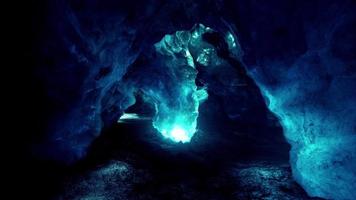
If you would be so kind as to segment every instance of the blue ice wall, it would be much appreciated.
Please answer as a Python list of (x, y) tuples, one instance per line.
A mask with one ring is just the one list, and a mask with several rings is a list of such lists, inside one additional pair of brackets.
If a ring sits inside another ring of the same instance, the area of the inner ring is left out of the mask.
[(245, 63), (251, 76), (258, 83), (270, 110), (278, 116), (283, 127), (285, 136), (292, 147), (290, 154), (290, 161), (294, 177), (310, 195), (331, 199), (356, 199), (356, 132), (356, 56), (355, 52), (356, 34), (355, 4), (346, 1), (338, 2), (333, 1), (323, 2), (305, 2), (296, 4), (284, 3), (274, 7), (270, 5), (255, 3), (250, 4), (254, 9), (242, 11), (247, 15), (253, 14), (256, 18), (249, 21), (249, 32), (253, 34), (253, 37), (241, 39), (242, 47), (246, 49)]
[[(128, 13), (116, 11), (120, 8), (120, 3), (109, 3), (105, 5), (105, 9), (94, 6), (95, 2), (88, 1), (79, 6), (76, 2), (69, 3), (65, 1), (53, 1), (48, 7), (47, 25), (41, 39), (40, 50), (41, 57), (36, 72), (44, 84), (47, 90), (47, 100), (51, 106), (48, 111), (51, 115), (47, 116), (49, 123), (43, 125), (48, 133), (42, 147), (37, 151), (53, 159), (71, 163), (84, 156), (89, 145), (100, 133), (105, 124), (111, 124), (117, 120), (124, 109), (134, 103), (134, 98), (130, 92), (118, 82), (126, 72), (128, 67), (136, 58), (140, 51), (133, 43), (137, 37), (137, 27), (133, 26), (134, 22), (125, 21)], [(108, 11), (107, 7), (116, 8)]]

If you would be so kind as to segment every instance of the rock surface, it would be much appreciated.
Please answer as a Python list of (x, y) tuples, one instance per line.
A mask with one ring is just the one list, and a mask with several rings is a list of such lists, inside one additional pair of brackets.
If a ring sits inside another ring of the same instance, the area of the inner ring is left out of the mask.
[(144, 169), (140, 169), (121, 161), (113, 160), (84, 174), (78, 176), (67, 183), (65, 193), (56, 199), (74, 199), (72, 200), (87, 199), (120, 200), (135, 199), (179, 199), (183, 200), (204, 199), (210, 200), (215, 199), (227, 200), (228, 199), (242, 200), (249, 199), (263, 199), (270, 200), (274, 199), (303, 200), (307, 200), (316, 199), (308, 197), (302, 189), (292, 178), (289, 166), (281, 164), (261, 163), (237, 164), (236, 165), (216, 174), (199, 177), (199, 175), (189, 177), (189, 179), (172, 178), (171, 180), (166, 180), (173, 175), (165, 174), (168, 177), (160, 177), (148, 168)]

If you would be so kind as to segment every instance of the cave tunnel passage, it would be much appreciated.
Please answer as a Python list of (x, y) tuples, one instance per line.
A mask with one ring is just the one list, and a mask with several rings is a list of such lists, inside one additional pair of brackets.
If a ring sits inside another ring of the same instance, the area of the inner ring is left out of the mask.
[[(55, 190), (64, 190), (62, 199), (305, 199), (309, 199), (291, 183), (297, 181), (309, 195), (329, 199), (356, 199), (356, 138), (355, 129), (356, 115), (355, 42), (355, 0), (328, 1), (292, 1), (200, 0), (166, 1), (143, 0), (133, 1), (94, 0), (86, 1), (41, 1), (29, 2), (28, 6), (18, 5), (21, 23), (15, 23), (21, 36), (16, 39), (24, 52), (14, 56), (24, 56), (16, 66), (12, 84), (14, 93), (19, 94), (16, 105), (10, 107), (15, 120), (14, 128), (24, 129), (7, 135), (15, 137), (9, 151), (21, 150), (21, 159), (13, 155), (20, 177), (15, 179), (16, 193), (33, 196), (37, 199), (52, 199), (37, 197), (52, 193), (50, 187)], [(28, 120), (18, 120), (18, 113), (32, 113)], [(137, 114), (121, 116), (129, 123), (116, 123), (122, 112)], [(186, 120), (175, 129), (175, 115)], [(183, 143), (163, 137), (164, 130), (178, 141), (190, 141)], [(134, 107), (148, 107), (149, 112), (133, 111)], [(69, 179), (63, 181), (67, 189), (59, 187), (57, 179)], [(190, 29), (198, 21), (212, 28), (197, 26)], [(142, 92), (136, 96), (136, 104), (132, 106), (135, 92)], [(76, 172), (67, 174), (67, 168)], [(260, 92), (269, 100), (264, 101)], [(197, 40), (186, 40), (195, 36)], [(138, 103), (140, 97), (143, 103)]]
[[(228, 54), (238, 50), (232, 35), (229, 31), (224, 35), (220, 35), (212, 29), (201, 24), (196, 24), (191, 30), (177, 31), (175, 33), (166, 35), (158, 42), (145, 54), (140, 56), (137, 60), (130, 68), (129, 73), (125, 74), (124, 85), (127, 81), (131, 90), (139, 90), (142, 94), (145, 100), (154, 106), (155, 110), (155, 115), (153, 118), (153, 127), (158, 130), (164, 138), (168, 138), (175, 142), (180, 142), (184, 143), (189, 142), (197, 130), (197, 119), (199, 115), (199, 105), (208, 98), (208, 94), (207, 90), (226, 90), (227, 84), (226, 80), (238, 82), (238, 76), (223, 77), (229, 72), (220, 75), (221, 68), (229, 70), (233, 73), (229, 67), (224, 67), (229, 64)], [(198, 71), (203, 71), (207, 72), (204, 76), (199, 75)], [(217, 80), (214, 80), (214, 76), (219, 76)], [(203, 67), (207, 69), (198, 70)], [(225, 83), (220, 79), (225, 79)]]
[[(117, 148), (127, 147), (134, 151), (151, 152), (152, 156), (166, 154), (168, 160), (175, 160), (174, 156), (167, 155), (179, 153), (181, 156), (205, 163), (214, 163), (218, 165), (239, 160), (253, 159), (272, 160), (287, 163), (288, 159), (289, 146), (283, 136), (282, 129), (277, 119), (267, 108), (260, 91), (252, 79), (248, 77), (241, 62), (238, 61), (236, 40), (231, 32), (219, 33), (208, 27), (200, 24), (187, 31), (178, 31), (171, 35), (165, 35), (161, 41), (155, 44), (153, 51), (140, 56), (123, 79), (135, 88), (135, 103), (127, 108), (113, 128), (118, 131), (109, 131), (108, 135), (115, 134), (115, 136), (100, 136), (101, 138), (110, 137), (118, 137), (114, 141), (124, 141), (128, 139), (133, 143), (131, 147), (116, 143)], [(191, 133), (187, 136), (187, 130), (180, 127), (191, 127)], [(137, 141), (141, 145), (134, 145)]]
[[(154, 199), (236, 199), (257, 198), (251, 194), (263, 195), (272, 193), (279, 198), (290, 196), (308, 200), (306, 193), (293, 181), (289, 167), (289, 145), (284, 138), (282, 129), (277, 118), (268, 110), (258, 87), (248, 76), (235, 54), (230, 53), (237, 45), (231, 41), (232, 34), (221, 34), (199, 24), (193, 28), (189, 37), (182, 30), (177, 32), (172, 36), (166, 35), (162, 41), (156, 44), (153, 50), (137, 58), (124, 78), (124, 87), (133, 92), (135, 102), (126, 109), (116, 124), (106, 128), (90, 146), (87, 156), (76, 165), (76, 169), (85, 169), (93, 172), (89, 177), (99, 176), (97, 180), (109, 176), (109, 181), (118, 175), (109, 173), (119, 170), (118, 174), (130, 174), (126, 176), (138, 176), (137, 182), (129, 183), (131, 191), (114, 195), (141, 195), (150, 196)], [(84, 189), (97, 192), (98, 188), (88, 188), (86, 174), (84, 178), (67, 183), (68, 190), (62, 195), (66, 197), (79, 196), (75, 191)], [(116, 189), (116, 184), (126, 183), (121, 176), (120, 181), (98, 183), (95, 179), (94, 185), (101, 184), (107, 187), (115, 186), (115, 191), (121, 191)], [(180, 192), (177, 186), (190, 188), (191, 194)], [(177, 129), (175, 123), (183, 123), (184, 129)], [(184, 121), (177, 121), (176, 116), (183, 117)], [(192, 40), (188, 38), (197, 36), (198, 40)], [(164, 129), (169, 130), (169, 135), (165, 135)], [(122, 188), (129, 187), (123, 184)], [(186, 136), (188, 130), (191, 134)]]
[[(308, 199), (306, 193), (294, 182), (290, 173), (288, 158), (289, 146), (285, 140), (277, 119), (268, 112), (257, 122), (252, 121), (257, 113), (249, 112), (242, 115), (242, 119), (232, 118), (225, 109), (223, 96), (209, 94), (209, 98), (200, 106), (196, 132), (189, 143), (178, 143), (163, 137), (152, 125), (152, 118), (155, 114), (154, 107), (143, 100), (140, 95), (136, 95), (136, 103), (127, 109), (126, 113), (136, 113), (136, 119), (128, 119), (114, 125), (103, 132), (92, 144), (86, 158), (79, 163), (79, 168), (94, 170), (88, 177), (84, 176), (77, 181), (69, 182), (64, 197), (78, 196), (77, 190), (87, 187), (87, 180), (97, 176), (96, 180), (101, 180), (101, 177), (110, 177), (108, 182), (100, 183), (109, 187), (122, 183), (121, 178), (117, 182), (115, 169), (127, 169), (119, 173), (129, 177), (135, 177), (134, 182), (119, 187), (131, 189), (124, 193), (133, 196), (142, 195), (146, 198), (159, 199), (237, 199), (254, 198), (259, 195), (276, 195), (279, 199), (289, 195), (301, 199)], [(98, 192), (97, 187), (87, 190)], [(114, 187), (114, 191), (122, 191)]]

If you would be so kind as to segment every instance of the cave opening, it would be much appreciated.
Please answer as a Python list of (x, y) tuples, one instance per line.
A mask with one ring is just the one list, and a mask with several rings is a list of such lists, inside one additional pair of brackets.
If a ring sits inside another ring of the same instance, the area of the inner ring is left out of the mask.
[[(171, 190), (178, 184), (184, 187), (190, 187), (191, 192), (200, 198), (205, 195), (211, 195), (226, 199), (236, 198), (236, 191), (243, 191), (248, 192), (243, 197), (249, 196), (253, 199), (254, 184), (261, 185), (267, 191), (278, 190), (282, 187), (295, 191), (290, 194), (305, 198), (306, 194), (292, 179), (289, 167), (289, 154), (290, 147), (283, 135), (283, 131), (278, 119), (268, 109), (258, 87), (248, 76), (240, 62), (226, 53), (229, 45), (220, 43), (225, 42), (223, 35), (214, 32), (207, 35), (201, 35), (210, 47), (210, 51), (197, 51), (192, 53), (197, 71), (194, 77), (194, 85), (198, 88), (205, 88), (208, 96), (199, 106), (196, 121), (196, 130), (188, 142), (182, 142), (186, 139), (182, 129), (173, 126), (172, 133), (172, 138), (167, 138), (156, 128), (152, 124), (157, 113), (157, 102), (151, 100), (147, 95), (147, 88), (141, 88), (134, 91), (134, 103), (127, 108), (116, 123), (105, 129), (89, 148), (88, 155), (78, 165), (83, 168), (97, 167), (99, 162), (103, 166), (111, 168), (117, 165), (127, 167), (139, 176), (143, 174), (147, 177), (134, 184), (133, 191), (157, 198), (177, 198), (177, 193)], [(143, 86), (149, 86), (154, 89), (152, 81), (148, 84), (140, 74), (143, 69), (147, 70), (152, 63), (151, 59), (161, 59), (150, 54), (144, 55), (135, 62), (124, 80), (128, 82), (139, 79), (144, 82)], [(224, 59), (218, 67), (209, 67), (208, 63), (215, 62), (211, 59)], [(179, 94), (173, 93), (168, 98), (182, 98)], [(246, 183), (249, 177), (254, 178), (256, 182)], [(276, 174), (285, 177), (280, 180), (276, 180)], [(176, 109), (175, 105), (166, 104), (172, 108)], [(160, 96), (162, 101), (167, 101), (164, 97)], [(176, 83), (170, 83), (174, 89)], [(264, 180), (259, 180), (262, 173)], [(244, 184), (251, 184), (246, 189)], [(116, 163), (117, 160), (124, 163)]]
[[(218, 32), (209, 27), (197, 23), (191, 30), (178, 31), (166, 35), (158, 42), (154, 44), (154, 48), (144, 51), (130, 67), (129, 71), (124, 75), (123, 82), (128, 82), (129, 88), (135, 88), (133, 104), (125, 110), (119, 121), (151, 120), (155, 129), (165, 138), (178, 143), (189, 142), (196, 132), (198, 137), (203, 134), (204, 139), (194, 139), (195, 143), (203, 144), (207, 141), (219, 141), (219, 135), (209, 138), (210, 134), (204, 134), (203, 132), (215, 131), (220, 133), (222, 140), (229, 140), (231, 134), (223, 135), (227, 132), (232, 132), (236, 135), (244, 135), (261, 141), (265, 140), (280, 146), (281, 150), (273, 154), (287, 155), (289, 147), (284, 139), (279, 121), (268, 109), (260, 90), (254, 81), (247, 73), (240, 59), (239, 45), (235, 34), (229, 29), (222, 32)], [(182, 123), (191, 125), (192, 130), (188, 137), (187, 130), (178, 124), (181, 116), (185, 119)], [(245, 141), (239, 146), (247, 146), (235, 152), (243, 152), (255, 143), (262, 147), (258, 142), (249, 143)], [(219, 148), (230, 145), (218, 144)], [(271, 152), (267, 148), (263, 152)], [(168, 123), (169, 129), (164, 128)]]
[[(99, 153), (102, 146), (101, 141), (112, 141), (109, 150), (115, 152), (126, 151), (133, 151), (139, 154), (149, 155), (147, 160), (156, 160), (162, 157), (169, 163), (182, 164), (191, 162), (203, 168), (208, 166), (217, 170), (221, 167), (226, 167), (227, 163), (244, 162), (260, 162), (269, 161), (287, 164), (290, 147), (283, 135), (283, 131), (278, 119), (268, 109), (257, 85), (247, 74), (242, 63), (238, 60), (238, 44), (232, 32), (221, 33), (201, 24), (196, 24), (192, 29), (185, 31), (178, 31), (172, 34), (165, 35), (162, 40), (156, 43), (153, 48), (138, 57), (123, 78), (123, 85), (127, 88), (134, 88), (133, 93), (131, 104), (123, 113), (116, 124), (108, 128), (92, 145), (91, 150), (96, 156), (109, 158), (112, 153), (108, 151), (106, 142), (104, 153)], [(184, 116), (183, 124), (189, 124), (183, 128), (178, 124), (176, 115)], [(192, 127), (191, 133), (188, 137), (186, 127)], [(168, 124), (169, 129), (163, 128)], [(123, 145), (121, 141), (125, 141)]]

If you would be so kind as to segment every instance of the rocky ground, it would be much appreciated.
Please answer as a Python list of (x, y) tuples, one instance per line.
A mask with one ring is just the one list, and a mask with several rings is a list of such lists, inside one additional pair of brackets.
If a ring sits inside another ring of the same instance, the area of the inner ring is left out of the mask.
[[(253, 199), (311, 199), (301, 187), (293, 180), (288, 162), (288, 149), (273, 141), (276, 151), (266, 143), (260, 141), (256, 138), (249, 139), (242, 134), (233, 134), (236, 138), (220, 141), (216, 138), (208, 138), (206, 134), (199, 133), (191, 143), (178, 145), (163, 141), (161, 137), (149, 131), (145, 135), (136, 130), (149, 130), (150, 123), (139, 123), (142, 125), (132, 124), (120, 125), (112, 130), (106, 132), (94, 143), (86, 158), (71, 169), (71, 173), (66, 173), (62, 186), (63, 190), (58, 192), (56, 199), (63, 200), (71, 199), (134, 200), (157, 200), (162, 199), (193, 200), (202, 199), (206, 200)], [(227, 141), (233, 141), (235, 148)], [(253, 147), (253, 144), (258, 144), (258, 147)], [(247, 142), (244, 146), (242, 141)]]
[(131, 199), (184, 199), (188, 200), (205, 199), (221, 199), (225, 200), (230, 199), (294, 199), (316, 199), (308, 197), (302, 188), (292, 179), (290, 170), (288, 165), (281, 164), (259, 163), (237, 164), (219, 172), (208, 174), (201, 173), (179, 176), (178, 174), (184, 170), (176, 173), (172, 172), (164, 171), (159, 175), (153, 170), (149, 169), (137, 168), (126, 162), (115, 160), (111, 160), (105, 164), (69, 180), (66, 185), (64, 193), (56, 199), (94, 199), (113, 200), (118, 199), (122, 200)]

